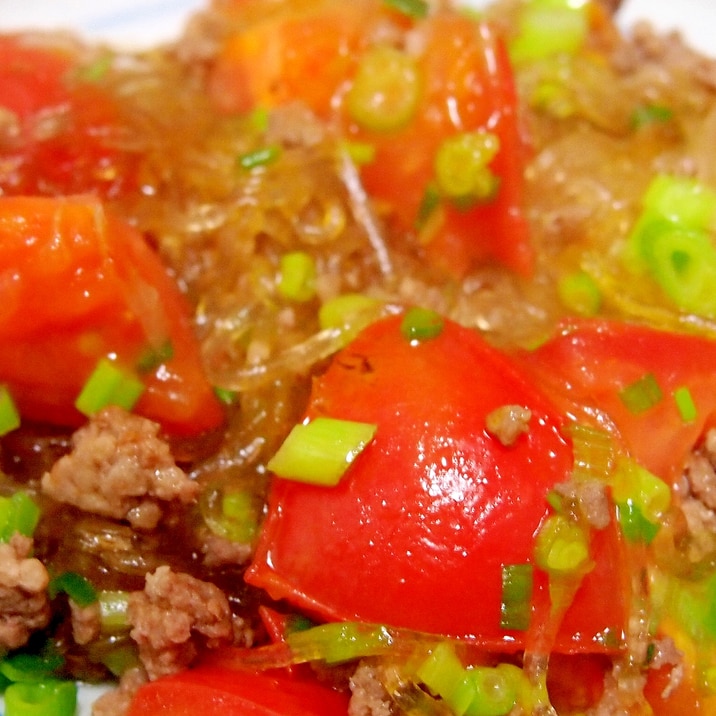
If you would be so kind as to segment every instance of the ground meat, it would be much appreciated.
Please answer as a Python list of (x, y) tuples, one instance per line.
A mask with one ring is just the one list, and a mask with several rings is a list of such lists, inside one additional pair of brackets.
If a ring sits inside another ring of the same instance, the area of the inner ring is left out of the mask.
[(680, 508), (685, 520), (689, 537), (686, 549), (686, 555), (690, 562), (698, 562), (716, 553), (716, 430), (712, 429), (708, 431), (702, 443), (696, 446), (686, 462), (682, 479), (678, 491), (681, 497)]
[(93, 703), (92, 710), (92, 716), (123, 716), (128, 710), (132, 700), (137, 691), (147, 680), (146, 672), (141, 668), (133, 668), (125, 672), (122, 676), (118, 687), (102, 695)]
[(486, 425), (488, 432), (498, 439), (504, 446), (512, 446), (516, 441), (520, 435), (528, 431), (531, 417), (531, 412), (528, 408), (517, 405), (504, 405), (492, 411), (486, 418)]
[(649, 664), (650, 669), (660, 669), (666, 667), (670, 667), (669, 678), (668, 683), (661, 694), (662, 698), (668, 698), (671, 694), (679, 685), (683, 679), (684, 673), (683, 653), (677, 648), (673, 640), (669, 636), (653, 642), (654, 652)]
[(348, 716), (391, 716), (394, 712), (390, 698), (378, 677), (374, 666), (367, 662), (361, 662), (356, 669), (349, 682), (352, 695), (349, 703)]
[(610, 522), (612, 514), (605, 484), (598, 480), (572, 480), (555, 485), (555, 491), (575, 506), (581, 516), (585, 519), (588, 524), (596, 529), (605, 529)]
[(213, 584), (199, 580), (187, 574), (173, 572), (168, 566), (160, 566), (154, 573), (146, 575), (146, 582), (144, 591), (130, 593), (128, 609), (128, 619), (131, 626), (131, 636), (137, 642), (141, 661), (151, 679), (182, 670), (191, 663), (196, 655), (199, 642), (211, 647), (232, 642), (234, 635), (234, 627), (228, 600), (221, 590)]
[(207, 531), (202, 541), (201, 550), (204, 555), (204, 564), (208, 567), (212, 568), (228, 565), (238, 565), (245, 564), (251, 557), (253, 553), (253, 546), (249, 543), (233, 541)]
[(89, 643), (99, 637), (101, 629), (101, 614), (99, 602), (96, 601), (89, 605), (84, 607), (77, 604), (74, 600), (70, 599), (69, 604), (71, 612), (71, 618), (73, 638), (76, 643), (81, 645)]
[(32, 632), (47, 625), (50, 617), (49, 600), (46, 592), (50, 577), (45, 567), (39, 560), (30, 557), (33, 547), (33, 539), (15, 533), (9, 543), (0, 544), (0, 645), (12, 649), (22, 646), (27, 642)]
[(60, 501), (74, 505), (86, 511), (118, 519), (127, 519), (134, 528), (150, 530), (156, 526), (162, 515), (161, 501), (177, 500), (186, 504), (196, 499), (199, 488), (176, 464), (166, 443), (158, 436), (159, 426), (150, 420), (128, 413), (120, 408), (108, 407), (96, 415), (73, 435), (71, 453), (59, 459), (42, 480), (42, 487), (45, 493)]

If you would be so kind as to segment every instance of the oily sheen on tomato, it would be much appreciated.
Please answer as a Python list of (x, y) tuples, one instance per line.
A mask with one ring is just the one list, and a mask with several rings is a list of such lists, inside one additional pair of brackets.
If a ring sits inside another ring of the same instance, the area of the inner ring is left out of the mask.
[[(400, 315), (373, 323), (336, 357), (326, 372), (315, 382), (307, 417), (326, 416), (377, 424), (375, 438), (356, 459), (337, 486), (326, 488), (275, 478), (270, 496), (268, 514), (253, 563), (245, 576), (248, 581), (318, 617), (383, 623), (472, 640), (489, 648), (520, 649), (527, 641), (528, 633), (505, 630), (500, 625), (503, 565), (533, 563), (534, 535), (548, 513), (546, 496), (552, 485), (570, 478), (572, 447), (562, 432), (563, 418), (545, 395), (525, 378), (508, 357), (488, 345), (477, 333), (447, 320), (440, 335), (424, 341), (410, 341), (402, 334)], [(624, 607), (618, 567), (618, 547), (608, 534), (599, 536), (593, 557), (596, 567), (586, 576), (557, 637), (557, 647), (566, 650), (599, 650), (604, 633), (617, 633), (623, 625)], [(486, 416), (504, 405), (519, 405), (532, 411), (528, 427), (510, 446), (486, 430)], [(549, 607), (547, 579), (536, 569), (533, 598), (533, 625), (545, 622)]]

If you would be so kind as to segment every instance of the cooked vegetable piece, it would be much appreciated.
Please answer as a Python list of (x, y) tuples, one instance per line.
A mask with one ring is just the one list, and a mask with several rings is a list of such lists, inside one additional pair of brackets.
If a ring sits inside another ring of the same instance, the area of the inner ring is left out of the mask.
[(263, 672), (236, 670), (215, 666), (200, 666), (193, 669), (149, 683), (140, 688), (129, 709), (127, 716), (153, 716), (159, 712), (168, 716), (194, 716), (199, 708), (205, 716), (328, 716), (346, 716), (348, 707), (348, 696), (314, 680), (310, 680), (282, 670)]
[[(534, 534), (549, 512), (546, 497), (553, 484), (568, 479), (573, 460), (569, 442), (562, 434), (562, 418), (547, 398), (526, 379), (509, 359), (485, 343), (475, 332), (445, 319), (441, 333), (425, 341), (408, 341), (401, 332), (402, 315), (374, 322), (334, 359), (326, 373), (316, 380), (307, 417), (327, 415), (378, 425), (374, 438), (336, 486), (327, 488), (274, 479), (269, 501), (269, 511), (247, 581), (322, 618), (360, 620), (467, 638), (489, 646), (516, 650), (537, 635), (502, 629), (503, 564), (534, 564)], [(594, 564), (566, 618), (557, 646), (574, 650), (604, 650), (604, 630), (619, 634), (624, 616), (621, 550), (615, 530), (606, 529), (589, 544)], [(487, 433), (484, 419), (505, 400), (530, 407), (533, 417), (528, 431), (509, 448)], [(533, 594), (534, 624), (543, 622), (549, 609), (546, 574), (535, 567)], [(604, 589), (614, 598), (603, 600)]]
[[(618, 432), (616, 438), (639, 464), (669, 484), (679, 478), (686, 458), (716, 410), (716, 341), (701, 336), (675, 333), (625, 323), (602, 320), (577, 319), (564, 322), (554, 336), (533, 352), (521, 355), (525, 365), (537, 371), (537, 380), (570, 412), (574, 410), (584, 417), (595, 407), (607, 414)], [(642, 412), (636, 412), (623, 402), (622, 391), (650, 374), (664, 396), (669, 396), (677, 389), (689, 388), (696, 413), (693, 420), (684, 422), (676, 400), (660, 399)]]
[(449, 196), (429, 223), (422, 226), (417, 242), (432, 263), (459, 277), (476, 264), (496, 260), (521, 274), (532, 272), (533, 254), (522, 212), (522, 174), (525, 152), (517, 122), (514, 80), (505, 47), (493, 28), (447, 8), (426, 17), (400, 18), (421, 40), (405, 44), (421, 51), (369, 44), (371, 35), (380, 36), (381, 22), (395, 21), (394, 11), (376, 0), (361, 1), (327, 6), (310, 2), (301, 11), (279, 10), (271, 21), (242, 23), (242, 29), (227, 39), (212, 71), (210, 90), (218, 106), (226, 111), (248, 111), (256, 107), (283, 105), (301, 99), (317, 114), (339, 124), (344, 136), (354, 145), (370, 147), (372, 160), (358, 165), (367, 191), (400, 231), (415, 232), (425, 192), (435, 178), (435, 163), (440, 147), (462, 137), (490, 137), (487, 154), (481, 147), (482, 163), (478, 181), (467, 182), (471, 201), (455, 201)]
[(203, 373), (197, 342), (193, 334), (188, 306), (159, 259), (138, 231), (106, 212), (100, 200), (89, 196), (60, 198), (26, 197), (0, 197), (0, 269), (8, 278), (1, 291), (0, 331), (5, 347), (0, 356), (0, 379), (11, 389), (23, 418), (76, 426), (84, 419), (74, 404), (100, 360), (112, 357), (112, 365), (130, 375), (149, 348), (158, 349), (169, 341), (173, 349), (167, 359), (150, 371), (138, 372), (136, 376), (144, 388), (135, 411), (160, 422), (171, 433), (190, 435), (214, 429), (223, 421), (222, 409)]

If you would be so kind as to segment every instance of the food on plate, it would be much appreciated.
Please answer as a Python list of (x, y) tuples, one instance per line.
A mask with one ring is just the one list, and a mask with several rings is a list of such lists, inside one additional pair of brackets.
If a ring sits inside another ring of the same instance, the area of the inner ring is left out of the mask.
[(174, 41), (148, 50), (122, 50), (57, 32), (0, 35), (0, 486), (0, 671), (7, 714), (76, 712), (76, 681), (109, 685), (92, 706), (94, 716), (208, 713), (306, 716), (711, 714), (716, 708), (716, 300), (715, 62), (645, 25), (619, 30), (616, 3), (597, 0), (499, 0), (478, 11), (435, 0), (208, 0)]

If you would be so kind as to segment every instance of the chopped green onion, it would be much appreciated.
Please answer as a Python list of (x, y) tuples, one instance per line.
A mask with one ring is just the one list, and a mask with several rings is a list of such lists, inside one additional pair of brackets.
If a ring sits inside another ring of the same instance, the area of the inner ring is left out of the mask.
[(31, 653), (23, 651), (12, 654), (0, 661), (0, 673), (11, 682), (33, 682), (40, 681), (57, 674), (64, 665), (65, 659), (50, 642), (47, 642), (39, 653)]
[(503, 629), (524, 631), (529, 628), (531, 617), (531, 603), (533, 583), (533, 565), (526, 564), (510, 564), (502, 566), (501, 626)]
[(440, 314), (430, 309), (418, 307), (414, 307), (407, 310), (400, 325), (401, 334), (408, 340), (412, 342), (418, 342), (436, 338), (442, 333), (444, 326), (444, 319)]
[(663, 393), (653, 373), (648, 373), (639, 379), (628, 385), (619, 392), (620, 399), (630, 412), (634, 414), (639, 414), (647, 411), (659, 403), (663, 398)]
[(512, 671), (496, 667), (488, 667), (481, 666), (466, 670), (466, 681), (471, 686), (473, 697), (464, 716), (505, 716), (511, 712), (517, 701), (518, 691), (518, 684), (515, 679)]
[(286, 635), (286, 642), (294, 655), (301, 661), (323, 660), (330, 664), (344, 662), (369, 656), (374, 656), (387, 652), (393, 646), (394, 638), (390, 631), (383, 626), (365, 624), (357, 622), (336, 622), (292, 631)]
[(415, 229), (419, 230), (425, 227), (429, 219), (440, 205), (441, 197), (438, 189), (434, 182), (431, 182), (425, 190), (419, 206), (415, 224)]
[(263, 147), (240, 155), (238, 159), (238, 164), (242, 169), (249, 170), (259, 167), (265, 166), (272, 163), (278, 159), (281, 153), (281, 148), (277, 145), (270, 145), (272, 146)]
[(705, 228), (710, 226), (716, 214), (716, 191), (695, 178), (664, 174), (660, 174), (655, 176), (644, 194), (642, 202), (645, 213), (663, 218), (670, 222), (689, 228)]
[(136, 367), (140, 373), (147, 373), (153, 371), (157, 368), (171, 359), (174, 354), (174, 348), (170, 339), (168, 339), (160, 345), (155, 347), (148, 347), (140, 357), (137, 362)]
[(0, 384), (0, 436), (11, 432), (19, 427), (21, 422), (20, 415), (10, 392), (6, 386)]
[(644, 127), (659, 123), (664, 123), (670, 121), (673, 117), (673, 111), (667, 107), (659, 105), (645, 105), (637, 108), (633, 113), (631, 117), (631, 125), (633, 129), (640, 129)]
[(20, 682), (9, 685), (5, 691), (4, 697), (5, 707), (5, 716), (68, 716), (74, 716), (77, 706), (77, 685), (71, 681), (51, 680), (32, 682)]
[(573, 457), (574, 455), (572, 477), (577, 480), (586, 479), (605, 479), (612, 473), (615, 463), (615, 449), (611, 436), (605, 430), (578, 423), (568, 425), (567, 431), (572, 439)]
[(86, 416), (90, 416), (108, 405), (116, 405), (130, 411), (146, 388), (144, 384), (130, 372), (124, 369), (108, 358), (101, 358), (75, 401), (75, 407)]
[(583, 316), (592, 316), (598, 313), (601, 306), (602, 298), (600, 289), (592, 277), (584, 271), (580, 271), (565, 276), (560, 279), (557, 286), (559, 298), (566, 307), (577, 314)]
[(39, 521), (40, 509), (27, 493), (23, 491), (17, 491), (9, 497), (0, 497), (0, 542), (7, 543), (15, 533), (19, 533), (28, 537), (32, 536)]
[(416, 113), (421, 94), (421, 76), (415, 60), (404, 51), (388, 45), (379, 45), (368, 49), (361, 58), (352, 85), (347, 94), (346, 104), (350, 117), (363, 128), (379, 132), (388, 132), (400, 129), (408, 124)]
[(683, 386), (673, 391), (673, 397), (682, 420), (685, 423), (690, 423), (695, 421), (698, 414), (696, 406), (691, 393), (687, 386)]
[(410, 17), (418, 19), (426, 17), (429, 10), (429, 6), (426, 0), (384, 0), (384, 4)]
[(578, 525), (562, 514), (556, 514), (548, 517), (538, 531), (535, 542), (535, 558), (538, 566), (549, 573), (557, 576), (578, 574), (591, 568), (590, 560), (589, 539), (585, 531)]
[(99, 599), (96, 591), (89, 580), (82, 575), (71, 571), (66, 571), (52, 579), (48, 587), (49, 597), (53, 598), (62, 591), (79, 606), (84, 607), (88, 606), (94, 603)]
[(650, 521), (643, 514), (637, 505), (630, 499), (625, 502), (617, 502), (618, 520), (624, 535), (629, 542), (635, 543), (642, 542), (649, 545), (660, 529), (660, 525)]
[(282, 296), (292, 301), (303, 302), (310, 300), (315, 296), (316, 268), (314, 259), (311, 255), (303, 251), (294, 251), (282, 255), (280, 260), (278, 290)]
[(449, 642), (444, 641), (437, 644), (424, 661), (419, 665), (416, 674), (419, 679), (432, 693), (441, 697), (448, 704), (455, 714), (464, 714), (469, 706), (473, 696), (471, 692), (465, 689), (465, 680), (466, 670)]
[(221, 501), (222, 513), (222, 524), (225, 536), (232, 541), (246, 543), (252, 542), (258, 532), (258, 525), (260, 509), (252, 492), (245, 490), (224, 493)]
[(129, 596), (129, 592), (118, 590), (103, 590), (98, 592), (98, 599), (100, 607), (100, 617), (102, 630), (109, 633), (114, 633), (124, 631), (129, 628), (128, 614)]
[(352, 161), (357, 165), (361, 166), (369, 164), (374, 161), (376, 153), (376, 149), (375, 145), (367, 142), (346, 141), (341, 144)]
[(249, 123), (252, 129), (261, 133), (267, 131), (269, 125), (270, 111), (265, 107), (258, 107), (253, 109), (249, 115)]
[(668, 484), (632, 459), (624, 458), (619, 460), (612, 484), (612, 496), (616, 503), (623, 503), (632, 502), (648, 521), (658, 524), (671, 503), (671, 491)]
[(228, 389), (218, 386), (214, 386), (213, 389), (214, 393), (221, 403), (228, 406), (233, 405), (236, 401), (238, 397), (238, 393), (236, 390)]
[(373, 424), (323, 417), (318, 417), (308, 422), (299, 424), (294, 427), (276, 453), (268, 462), (267, 468), (279, 477), (324, 486), (335, 486), (352, 463), (374, 437), (377, 426)]
[(571, 2), (567, 0), (532, 0), (527, 2), (521, 11), (518, 20), (518, 33), (510, 43), (509, 50), (512, 61), (517, 64), (537, 61), (558, 54), (572, 55), (579, 51), (583, 45), (589, 29), (588, 2)]
[(500, 149), (499, 137), (493, 133), (482, 131), (460, 133), (443, 140), (436, 153), (434, 164), (435, 177), (438, 189), (441, 194), (462, 205), (467, 206), (476, 201), (490, 201), (496, 194), (500, 183), (499, 179), (488, 166)]
[(358, 326), (362, 326), (374, 316), (384, 304), (378, 299), (356, 293), (349, 293), (332, 298), (321, 305), (318, 316), (321, 329), (332, 328), (340, 328)]

